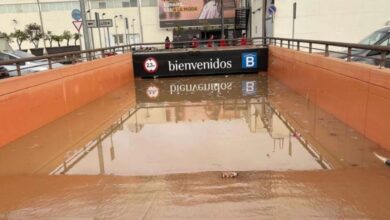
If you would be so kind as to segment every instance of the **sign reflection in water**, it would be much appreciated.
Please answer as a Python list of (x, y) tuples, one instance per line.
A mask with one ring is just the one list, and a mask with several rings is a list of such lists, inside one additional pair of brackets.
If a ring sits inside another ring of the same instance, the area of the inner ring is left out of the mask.
[(304, 141), (267, 101), (267, 77), (258, 75), (237, 75), (228, 77), (176, 78), (153, 80), (136, 80), (137, 108), (125, 115), (97, 138), (65, 161), (52, 172), (52, 174), (104, 174), (127, 175), (158, 175), (162, 174), (233, 170), (238, 171), (267, 170), (302, 170), (327, 169), (331, 167), (311, 148)]

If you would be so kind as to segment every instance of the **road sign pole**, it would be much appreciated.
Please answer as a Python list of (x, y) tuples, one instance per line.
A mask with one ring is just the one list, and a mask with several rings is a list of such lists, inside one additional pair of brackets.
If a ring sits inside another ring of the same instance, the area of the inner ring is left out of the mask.
[(78, 31), (79, 37), (80, 52), (82, 49), (82, 42), (80, 34), (80, 30)]
[(297, 4), (295, 1), (293, 4), (293, 18), (292, 33), (292, 39), (294, 39), (295, 35), (295, 24), (297, 9)]
[(126, 40), (126, 44), (129, 45), (128, 33), (129, 31), (128, 32), (129, 28), (128, 19), (126, 16), (125, 21), (125, 30)]
[[(82, 20), (84, 29), (83, 27), (83, 31), (85, 44), (85, 48), (86, 50), (90, 50), (91, 49), (90, 44), (89, 38), (89, 34), (86, 22), (87, 21), (86, 17), (85, 2), (84, 0), (80, 0), (80, 5)], [(89, 57), (88, 59), (90, 59)]]
[(111, 47), (110, 36), (109, 27), (107, 27), (107, 30), (108, 42), (109, 47)]
[(100, 26), (100, 22), (99, 13), (97, 12), (95, 12), (95, 16), (96, 24), (98, 29), (99, 37), (100, 48), (103, 48), (102, 43), (102, 39)]

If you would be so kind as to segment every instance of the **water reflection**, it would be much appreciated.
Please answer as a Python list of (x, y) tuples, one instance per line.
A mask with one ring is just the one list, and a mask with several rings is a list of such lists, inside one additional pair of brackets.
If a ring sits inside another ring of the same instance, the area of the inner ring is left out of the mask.
[(137, 108), (124, 115), (107, 130), (81, 149), (70, 153), (64, 162), (55, 169), (51, 174), (104, 174), (127, 175), (157, 175), (162, 174), (233, 170), (238, 171), (267, 170), (301, 170), (328, 169), (332, 166), (312, 147), (304, 139), (267, 100), (267, 77), (263, 75), (240, 75), (236, 76), (184, 78), (176, 78), (152, 80), (140, 79), (136, 81), (136, 88)]

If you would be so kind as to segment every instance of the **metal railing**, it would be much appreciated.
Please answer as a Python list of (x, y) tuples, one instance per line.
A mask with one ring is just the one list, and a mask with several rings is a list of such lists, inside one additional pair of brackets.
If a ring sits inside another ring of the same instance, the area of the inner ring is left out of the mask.
[[(28, 70), (43, 67), (43, 69), (50, 69), (55, 68), (57, 63), (73, 64), (103, 58), (107, 56), (111, 56), (119, 53), (123, 53), (130, 52), (131, 46), (129, 45), (124, 45), (122, 46), (118, 46), (98, 49), (78, 51), (61, 53), (32, 57), (16, 59), (12, 59), (5, 61), (0, 61), (0, 66), (6, 67), (13, 66), (12, 70), (7, 70), (7, 74), (13, 76), (20, 76), (27, 72), (30, 73)], [(25, 63), (39, 61), (39, 64), (29, 66)], [(7, 53), (12, 53), (11, 51), (7, 51)]]
[[(275, 46), (284, 47), (290, 49), (294, 49), (298, 51), (304, 51), (310, 53), (321, 52), (325, 56), (332, 56), (337, 58), (341, 58), (349, 62), (354, 61), (367, 63), (379, 66), (380, 67), (385, 67), (390, 68), (390, 47), (386, 46), (370, 45), (359, 44), (353, 43), (349, 43), (326, 41), (312, 40), (300, 39), (278, 38), (271, 37), (266, 39), (267, 43)], [(374, 62), (367, 62), (368, 59)]]
[[(177, 51), (188, 50), (222, 49), (240, 47), (264, 47), (272, 45), (310, 53), (317, 53), (326, 56), (331, 56), (344, 59), (348, 62), (355, 61), (368, 63), (381, 67), (386, 67), (390, 68), (390, 47), (382, 46), (377, 46), (348, 43), (325, 41), (312, 40), (269, 37), (265, 38), (260, 37), (258, 38), (247, 38), (243, 44), (240, 38), (232, 39), (224, 39), (223, 45), (221, 39), (211, 40), (200, 40), (196, 41), (196, 46), (194, 46), (194, 41), (174, 41), (169, 43), (169, 48), (166, 50), (166, 43), (162, 42), (142, 43), (126, 45), (97, 49), (63, 53), (26, 58), (16, 59), (5, 61), (0, 61), (0, 67), (10, 65), (14, 67), (13, 70), (7, 70), (14, 72), (13, 76), (20, 76), (29, 69), (42, 66), (46, 69), (52, 69), (55, 63), (66, 63), (71, 64), (93, 60), (102, 58), (120, 53), (135, 52)], [(39, 61), (46, 61), (32, 67), (25, 66), (26, 62)]]

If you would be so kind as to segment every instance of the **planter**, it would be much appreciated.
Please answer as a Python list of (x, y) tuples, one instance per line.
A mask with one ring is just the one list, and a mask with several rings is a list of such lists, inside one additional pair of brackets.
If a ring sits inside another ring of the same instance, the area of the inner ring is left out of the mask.
[(31, 49), (30, 50), (30, 51), (33, 55), (38, 56), (43, 56), (43, 50), (44, 52), (43, 48), (33, 48)]
[[(47, 52), (49, 55), (56, 54), (64, 53), (69, 52), (73, 52), (80, 51), (80, 46), (66, 46), (64, 47), (53, 47), (47, 48)], [(54, 59), (63, 64), (70, 64), (76, 62), (77, 62), (77, 60), (80, 56), (78, 55), (76, 56), (59, 56)]]
[(51, 47), (47, 48), (47, 53), (49, 54), (53, 54), (69, 52), (80, 51), (80, 46), (66, 46), (64, 47)]
[(19, 51), (27, 52), (29, 50), (25, 49), (23, 49)]

